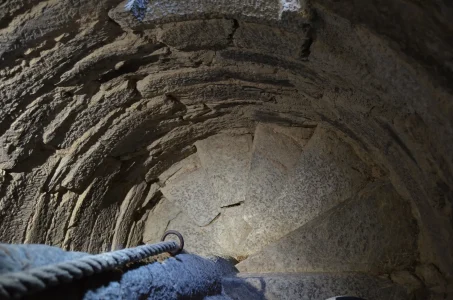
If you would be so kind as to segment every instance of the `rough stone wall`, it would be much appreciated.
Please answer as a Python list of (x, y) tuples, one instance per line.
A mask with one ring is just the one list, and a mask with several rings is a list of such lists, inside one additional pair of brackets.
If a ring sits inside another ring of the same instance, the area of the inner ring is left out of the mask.
[(124, 9), (125, 1), (111, 0), (89, 1), (85, 0), (39, 1), (20, 0), (0, 3), (0, 241), (5, 242), (30, 242), (57, 245), (68, 249), (95, 252), (138, 243), (147, 214), (159, 197), (158, 176), (175, 162), (193, 153), (194, 141), (225, 130), (252, 130), (256, 121), (293, 125), (324, 124), (343, 134), (355, 147), (387, 173), (398, 192), (412, 203), (413, 212), (423, 230), (420, 242), (423, 260), (434, 263), (448, 276), (453, 268), (453, 220), (451, 211), (453, 200), (453, 118), (451, 82), (453, 75), (451, 6), (443, 1), (348, 1), (318, 0), (310, 2), (266, 0), (242, 1), (152, 1), (142, 23)]

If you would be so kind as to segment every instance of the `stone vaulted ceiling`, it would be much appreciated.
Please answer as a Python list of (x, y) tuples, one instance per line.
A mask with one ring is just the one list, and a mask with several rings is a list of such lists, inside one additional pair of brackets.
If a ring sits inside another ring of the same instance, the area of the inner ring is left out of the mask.
[[(193, 153), (195, 142), (220, 132), (253, 133), (256, 121), (311, 128), (320, 124), (335, 131), (390, 179), (400, 195), (411, 202), (413, 211), (422, 229), (422, 256), (437, 263), (447, 275), (453, 268), (453, 222), (453, 110), (452, 106), (453, 54), (453, 8), (448, 1), (400, 0), (315, 0), (306, 2), (278, 0), (201, 0), (195, 1), (151, 0), (141, 21), (124, 9), (125, 1), (109, 0), (25, 0), (0, 2), (0, 242), (48, 243), (74, 250), (97, 252), (119, 245), (133, 245), (141, 242), (144, 218), (156, 201), (158, 177), (173, 164)], [(127, 207), (134, 204), (133, 214)]]

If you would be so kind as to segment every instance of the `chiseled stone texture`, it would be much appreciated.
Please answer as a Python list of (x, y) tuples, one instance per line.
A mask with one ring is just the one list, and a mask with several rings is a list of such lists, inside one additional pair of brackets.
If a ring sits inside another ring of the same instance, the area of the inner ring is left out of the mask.
[(211, 49), (209, 48), (216, 49), (226, 47), (230, 42), (230, 36), (233, 32), (234, 23), (232, 20), (220, 19), (201, 21), (190, 21), (178, 23), (172, 23), (163, 25), (162, 31), (158, 33), (157, 39), (161, 42), (171, 47), (173, 47), (179, 50), (184, 50)]
[(218, 203), (219, 207), (223, 207), (243, 202), (245, 201), (245, 195), (247, 191), (247, 180), (249, 176), (250, 162), (252, 151), (252, 135), (241, 135), (237, 136), (233, 135), (219, 134), (194, 143), (197, 148), (197, 155), (200, 159), (202, 167), (206, 172), (208, 180), (212, 185), (215, 198), (210, 201)]
[(161, 190), (164, 196), (178, 206), (190, 216), (194, 222), (200, 226), (207, 226), (220, 212), (220, 208), (216, 202), (216, 196), (205, 169), (202, 168), (200, 161), (197, 155), (193, 155), (185, 160), (186, 164), (176, 173), (165, 182), (165, 186)]
[(126, 247), (128, 243), (128, 238), (131, 233), (131, 227), (136, 220), (134, 220), (134, 215), (139, 208), (142, 202), (145, 198), (145, 194), (147, 191), (148, 186), (145, 181), (140, 184), (133, 186), (126, 196), (120, 207), (120, 210), (118, 215), (116, 221), (112, 243), (113, 250), (121, 249)]
[[(318, 126), (313, 135), (307, 143), (289, 170), (286, 178), (278, 187), (282, 190), (271, 198), (261, 198), (250, 205), (251, 209), (255, 209), (254, 203), (261, 202), (255, 206), (266, 208), (260, 210), (253, 225), (256, 229), (247, 240), (249, 252), (254, 253), (265, 245), (282, 237), (344, 201), (354, 196), (365, 184), (367, 180), (367, 166), (354, 153), (353, 149), (333, 132)], [(269, 155), (281, 159), (296, 154), (289, 149), (275, 154), (268, 147)]]
[(344, 272), (351, 271), (380, 274), (410, 268), (416, 261), (418, 257), (417, 240), (418, 229), (415, 220), (411, 214), (409, 205), (396, 192), (388, 182), (376, 182), (370, 184), (353, 199), (334, 208), (270, 245), (261, 252), (251, 256), (236, 266), (242, 272)]
[(262, 217), (273, 212), (271, 210), (275, 203), (275, 199), (279, 194), (289, 178), (292, 168), (294, 168), (298, 160), (303, 148), (312, 134), (312, 129), (302, 128), (297, 127), (283, 130), (280, 126), (267, 124), (258, 124), (254, 135), (252, 157), (248, 179), (247, 192), (244, 213), (244, 219), (253, 227), (257, 227), (262, 224)]
[(263, 53), (271, 52), (277, 55), (289, 57), (296, 59), (300, 58), (304, 55), (303, 48), (304, 42), (309, 38), (302, 32), (295, 33), (291, 32), (287, 32), (284, 30), (266, 25), (252, 24), (240, 24), (234, 35), (234, 45), (239, 48), (253, 49), (258, 52), (265, 52)]
[(422, 281), (413, 274), (410, 272), (406, 270), (401, 270), (403, 271), (399, 271), (393, 272), (390, 276), (391, 280), (401, 286), (405, 287), (409, 293), (411, 293), (420, 289), (424, 287)]
[(237, 276), (223, 279), (222, 284), (222, 292), (232, 299), (237, 300), (253, 299), (280, 300), (300, 299), (301, 300), (324, 300), (336, 296), (353, 296), (360, 297), (364, 299), (385, 300), (405, 300), (410, 299), (403, 289), (389, 281), (362, 274), (346, 273), (328, 274), (330, 273), (308, 273), (304, 274), (292, 273), (257, 274), (249, 273), (244, 273)]

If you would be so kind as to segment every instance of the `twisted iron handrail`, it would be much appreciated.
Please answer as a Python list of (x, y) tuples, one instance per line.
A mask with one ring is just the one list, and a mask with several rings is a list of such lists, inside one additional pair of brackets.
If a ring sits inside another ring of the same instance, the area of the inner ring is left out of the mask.
[(145, 258), (167, 252), (172, 254), (176, 254), (183, 250), (184, 243), (182, 236), (177, 232), (172, 231), (164, 233), (162, 240), (169, 234), (177, 235), (180, 240), (180, 245), (174, 241), (170, 241), (147, 245), (94, 255), (88, 255), (80, 258), (65, 262), (39, 267), (24, 271), (7, 273), (0, 276), (0, 299), (17, 299), (46, 289), (63, 283), (67, 283), (84, 277), (122, 267), (129, 263), (139, 261)]

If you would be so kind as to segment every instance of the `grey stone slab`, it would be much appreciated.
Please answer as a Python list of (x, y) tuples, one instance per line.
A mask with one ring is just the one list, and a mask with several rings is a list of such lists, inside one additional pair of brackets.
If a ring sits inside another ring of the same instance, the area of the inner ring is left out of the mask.
[(181, 210), (172, 202), (164, 198), (162, 198), (153, 208), (148, 214), (145, 224), (143, 236), (143, 242), (148, 243), (154, 243), (159, 242), (161, 238), (167, 229), (170, 222), (174, 219), (181, 214)]
[(236, 257), (246, 254), (244, 247), (244, 241), (252, 229), (248, 223), (244, 220), (242, 215), (243, 211), (243, 205), (231, 207), (222, 209), (220, 216), (209, 225), (211, 239), (222, 247), (223, 255), (234, 257)]
[(287, 56), (295, 58), (299, 58), (302, 53), (302, 47), (307, 36), (306, 33), (301, 32), (295, 33), (288, 32), (274, 27), (260, 24), (240, 22), (238, 30), (237, 28), (234, 37), (234, 45), (239, 48), (253, 49), (258, 52), (273, 53), (276, 55)]
[[(184, 20), (226, 17), (235, 17), (243, 19), (256, 20), (260, 19), (274, 22), (284, 18), (286, 14), (291, 12), (295, 13), (304, 8), (299, 5), (288, 5), (289, 1), (285, 0), (278, 1), (270, 0), (262, 0), (244, 1), (242, 0), (218, 1), (194, 0), (189, 2), (183, 2), (176, 0), (158, 0), (150, 2), (144, 12), (143, 20), (139, 20), (128, 11), (124, 10), (124, 2), (109, 12), (109, 16), (124, 28), (130, 28), (135, 29), (144, 28), (148, 28), (160, 23), (176, 22)], [(296, 15), (303, 21), (307, 21), (300, 13)]]
[(206, 172), (216, 194), (219, 207), (223, 207), (244, 201), (247, 187), (247, 180), (249, 172), (252, 146), (252, 135), (238, 135), (219, 134), (196, 142), (197, 152), (203, 168)]
[(233, 20), (219, 19), (215, 19), (213, 20), (191, 21), (176, 23), (164, 24), (158, 35), (158, 40), (171, 47), (181, 50), (194, 50), (206, 48), (219, 48), (226, 47), (230, 41), (229, 36), (233, 31), (234, 24)]
[(315, 273), (275, 273), (273, 274), (238, 274), (238, 277), (232, 277), (224, 278), (222, 282), (223, 289), (223, 293), (235, 300), (247, 300), (251, 299), (262, 300), (324, 300), (336, 296), (355, 296), (370, 300), (404, 300), (409, 299), (404, 289), (394, 284), (390, 281), (362, 274), (348, 273), (343, 274)]
[[(262, 215), (269, 214), (275, 203), (275, 198), (280, 194), (291, 171), (295, 166), (299, 159), (306, 140), (300, 137), (309, 136), (313, 129), (301, 128), (284, 128), (276, 125), (264, 124), (258, 124), (255, 133), (253, 144), (253, 153), (251, 163), (244, 213), (244, 219), (253, 227), (259, 227)], [(305, 135), (295, 133), (295, 131), (300, 131), (305, 133)]]
[(418, 257), (417, 241), (418, 229), (409, 204), (399, 196), (390, 183), (382, 182), (371, 183), (355, 199), (346, 202), (268, 246), (261, 252), (251, 256), (236, 266), (242, 272), (341, 272), (354, 271), (380, 274), (408, 268), (414, 264)]
[(187, 166), (191, 166), (196, 164), (199, 158), (195, 155), (191, 155), (186, 158), (177, 162), (172, 165), (158, 176), (159, 182), (164, 186), (167, 181), (167, 180), (171, 178), (176, 174), (185, 168), (187, 168)]
[(216, 196), (211, 186), (209, 179), (206, 174), (205, 170), (201, 167), (201, 163), (196, 155), (194, 155), (188, 160), (188, 164), (182, 167), (170, 178), (166, 181), (165, 185), (166, 186), (160, 189), (165, 197), (179, 206), (181, 210), (188, 214), (195, 223), (200, 226), (206, 226), (220, 213), (220, 209), (217, 205), (215, 199)]
[[(341, 140), (336, 134), (323, 128), (318, 127), (305, 147), (286, 179), (279, 195), (273, 194), (262, 199), (266, 205), (264, 210), (260, 210), (253, 225), (257, 229), (248, 239), (249, 246), (252, 252), (258, 250), (267, 243), (273, 242), (332, 208), (343, 201), (352, 197), (366, 184), (367, 174), (367, 166), (359, 159), (350, 145)], [(281, 153), (279, 157), (286, 154)]]
[[(168, 223), (167, 230), (175, 230), (179, 232), (183, 235), (185, 242), (185, 246), (184, 250), (190, 253), (198, 255), (207, 256), (224, 256), (225, 251), (220, 245), (216, 243), (212, 236), (211, 230), (210, 226), (201, 227), (196, 224), (187, 214), (181, 213), (176, 217)], [(171, 236), (168, 238), (171, 239)]]
[(129, 234), (134, 223), (134, 215), (141, 205), (146, 195), (147, 190), (148, 186), (144, 181), (142, 183), (135, 185), (130, 189), (122, 203), (117, 217), (116, 223), (112, 240), (112, 244), (113, 250), (122, 249), (127, 247), (128, 242), (127, 242)]

